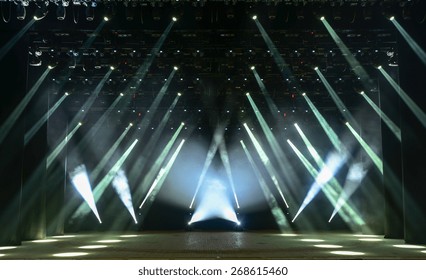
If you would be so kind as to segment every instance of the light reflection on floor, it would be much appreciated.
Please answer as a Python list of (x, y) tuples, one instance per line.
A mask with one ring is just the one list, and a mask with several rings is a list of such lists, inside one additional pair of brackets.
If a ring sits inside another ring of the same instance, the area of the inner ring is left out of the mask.
[(56, 259), (60, 258), (83, 259), (260, 259), (402, 259), (426, 259), (426, 246), (404, 244), (404, 240), (386, 239), (380, 236), (362, 235), (355, 236), (351, 233), (303, 233), (291, 234), (268, 232), (225, 232), (181, 231), (179, 232), (169, 232), (101, 233), (90, 233), (67, 235), (63, 239), (59, 236), (49, 237), (45, 239), (22, 242), (22, 246), (4, 246), (0, 247), (2, 259)]

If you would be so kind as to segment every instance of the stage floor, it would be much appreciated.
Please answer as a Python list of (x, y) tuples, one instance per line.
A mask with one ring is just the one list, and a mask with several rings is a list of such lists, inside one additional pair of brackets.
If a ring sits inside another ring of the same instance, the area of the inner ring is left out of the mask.
[[(426, 246), (408, 246), (401, 240), (385, 239), (381, 236), (360, 235), (344, 233), (329, 233), (283, 234), (268, 232), (192, 232), (153, 232), (127, 233), (93, 233), (69, 235), (52, 237), (42, 240), (26, 241), (16, 248), (0, 247), (0, 259), (96, 259), (100, 260), (153, 259), (398, 259), (426, 259)], [(58, 254), (64, 253), (80, 253), (63, 256)]]

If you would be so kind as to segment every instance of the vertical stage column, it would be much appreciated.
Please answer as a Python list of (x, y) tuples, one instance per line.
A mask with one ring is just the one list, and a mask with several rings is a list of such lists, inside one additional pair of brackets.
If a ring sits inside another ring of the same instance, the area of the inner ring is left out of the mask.
[[(23, 240), (28, 240), (44, 238), (46, 235), (46, 229), (45, 208), (46, 198), (45, 194), (46, 188), (46, 166), (47, 144), (47, 126), (44, 122), (31, 139), (27, 138), (25, 142), (23, 166), (22, 216), (22, 225), (21, 230)], [(45, 115), (48, 109), (47, 102), (47, 86), (48, 82), (45, 80), (31, 100), (24, 112), (26, 125), (26, 132), (30, 131), (33, 126)], [(40, 68), (30, 67), (28, 70), (28, 88), (31, 88), (45, 70), (45, 66)]]
[[(401, 142), (382, 120), (382, 142), (383, 168), (384, 188), (385, 210), (385, 238), (392, 238), (403, 239), (404, 235), (403, 214), (403, 201), (402, 178), (402, 151)], [(399, 128), (401, 124), (400, 99), (398, 95), (383, 75), (379, 75), (380, 93), (380, 107), (383, 113), (389, 117)], [(394, 67), (386, 67), (387, 73), (396, 81), (398, 81), (398, 68)]]
[[(426, 158), (426, 129), (408, 107), (405, 103), (402, 106), (402, 123), (401, 127), (402, 137), (403, 178), (404, 226), (404, 237), (406, 242), (426, 244), (426, 168), (425, 160)], [(399, 39), (400, 44), (399, 48), (400, 54), (399, 58), (400, 64), (400, 81), (401, 86), (415, 103), (425, 112), (426, 110), (426, 100), (425, 96), (426, 82), (426, 65), (424, 65), (401, 36)], [(405, 21), (403, 23), (407, 31), (417, 42), (424, 50), (426, 47), (426, 42), (424, 34), (424, 24), (420, 24), (415, 22)]]
[[(0, 142), (0, 177), (2, 181), (0, 189), (0, 245), (19, 245), (22, 241), (19, 233), (21, 181), (25, 130), (23, 118), (18, 118), (6, 135), (4, 139)], [(9, 117), (23, 98), (25, 94), (25, 73), (26, 61), (25, 48), (17, 46), (0, 60), (0, 70), (2, 74), (0, 78), (2, 97), (0, 104), (0, 128), (3, 134), (5, 125)], [(0, 45), (4, 46), (15, 33), (2, 31), (0, 41)]]

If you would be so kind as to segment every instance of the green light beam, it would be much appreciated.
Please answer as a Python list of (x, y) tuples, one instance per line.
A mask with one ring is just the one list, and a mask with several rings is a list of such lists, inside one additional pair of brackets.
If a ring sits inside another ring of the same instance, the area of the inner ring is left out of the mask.
[(185, 124), (181, 123), (179, 127), (175, 132), (166, 145), (159, 156), (157, 158), (146, 175), (145, 175), (143, 180), (136, 189), (140, 191), (144, 191), (148, 186), (154, 180), (156, 175), (159, 171), (165, 159), (169, 152), (172, 148), (176, 141)]
[(426, 64), (426, 53), (407, 32), (398, 22), (394, 17), (391, 21), (395, 26), (397, 29), (401, 34), (408, 44), (416, 54), (425, 66)]
[(268, 157), (264, 151), (260, 144), (254, 135), (250, 130), (246, 123), (244, 123), (244, 126), (250, 138), (254, 145), (257, 152), (269, 175), (270, 175), (273, 182), (276, 188), (285, 204), (288, 209), (290, 207), (289, 206), (287, 202), (281, 189), (279, 181), (278, 182), (277, 172), (271, 163)]
[(246, 95), (252, 108), (255, 113), (256, 117), (260, 124), (263, 132), (264, 133), (269, 144), (273, 151), (278, 163), (280, 168), (288, 180), (293, 184), (298, 181), (296, 177), (291, 164), (290, 164), (288, 159), (283, 150), (276, 139), (274, 135), (271, 131), (269, 127), (257, 106), (249, 93), (246, 94)]
[[(334, 202), (333, 207), (337, 201), (338, 195), (336, 191), (331, 188), (325, 189), (327, 185), (327, 178), (324, 180), (318, 180), (321, 176), (320, 172), (312, 166), (312, 165), (293, 143), (288, 139), (287, 141), (296, 154), (304, 165), (307, 170), (315, 180), (298, 211), (292, 221), (293, 223), (299, 215), (306, 207), (312, 200), (318, 192), (321, 189), (329, 200)], [(350, 219), (346, 213), (339, 212), (339, 214), (348, 225), (350, 223)], [(355, 217), (358, 215), (354, 215)]]
[(360, 79), (365, 89), (371, 90), (374, 86), (372, 80), (368, 74), (352, 53), (346, 45), (334, 30), (325, 18), (321, 18), (321, 20), (324, 25), (334, 41), (339, 48), (343, 55), (343, 56), (347, 61), (355, 73)]
[(1, 144), (11, 129), (23, 112), (26, 107), (37, 91), (45, 79), (48, 74), (49, 74), (50, 70), (48, 67), (33, 86), (14, 110), (6, 120), (0, 128), (0, 144)]
[(354, 126), (359, 127), (358, 124), (352, 115), (339, 97), (335, 91), (324, 76), (323, 75), (320, 70), (316, 66), (315, 70), (323, 83), (330, 94), (333, 100), (337, 106), (342, 115), (344, 116), (346, 120), (353, 124)]
[(333, 146), (339, 153), (343, 153), (348, 154), (348, 153), (341, 142), (337, 135), (313, 103), (306, 94), (307, 93), (302, 93), (303, 96), (307, 102), (310, 108), (319, 122), (324, 131), (333, 145)]
[[(339, 204), (339, 194), (342, 194), (344, 189), (336, 179), (334, 176), (330, 178), (329, 183), (325, 184), (321, 189), (327, 198), (334, 207)], [(325, 163), (309, 140), (301, 129), (298, 124), (294, 124), (297, 130), (305, 144), (308, 149), (316, 164), (320, 170), (327, 168)], [(343, 213), (342, 215), (339, 214), (348, 225), (350, 221), (347, 215), (354, 221), (359, 225), (364, 225), (365, 223), (357, 212), (352, 205), (346, 204), (344, 207), (347, 214)], [(302, 153), (298, 152), (297, 148), (293, 145), (292, 147), (301, 160), (305, 167), (315, 179), (319, 176), (320, 172), (314, 168)], [(343, 154), (341, 160), (343, 161), (346, 159)], [(334, 173), (338, 170), (337, 169), (332, 172)]]
[(91, 173), (90, 176), (92, 182), (96, 181), (98, 177), (117, 149), (121, 143), (122, 142), (132, 126), (132, 124), (129, 124), (119, 137), (103, 157), (100, 162), (99, 162)]
[(83, 105), (80, 110), (74, 117), (70, 123), (70, 126), (72, 126), (84, 119), (84, 118), (87, 114), (95, 101), (104, 85), (111, 74), (113, 70), (109, 69), (102, 79), (98, 84), (93, 92)]
[(387, 81), (388, 81), (404, 102), (417, 118), (423, 125), (425, 128), (426, 126), (426, 115), (422, 110), (408, 95), (392, 78), (381, 66), (377, 68), (380, 70), (379, 71), (383, 74)]
[(371, 159), (376, 167), (378, 168), (382, 175), (383, 175), (383, 163), (379, 156), (372, 150), (369, 146), (362, 138), (352, 127), (347, 121), (346, 123), (346, 125), (358, 141), (364, 149)]
[[(93, 190), (93, 194), (95, 202), (99, 201), (100, 197), (102, 196), (105, 191), (107, 187), (112, 181), (115, 177), (117, 173), (120, 169), (138, 141), (138, 139), (135, 139), (131, 146), (130, 146), (120, 158), (109, 171), (96, 186)], [(85, 215), (91, 211), (86, 204), (82, 204), (74, 213), (71, 218), (72, 219)]]
[(237, 196), (235, 188), (234, 179), (233, 181), (232, 171), (229, 159), (228, 153), (226, 149), (225, 143), (226, 142), (222, 141), (219, 146), (219, 153), (222, 161), (225, 167), (226, 172), (230, 183), (234, 198), (237, 208), (239, 209), (240, 207)]
[(142, 138), (148, 128), (149, 124), (150, 124), (151, 118), (148, 117), (148, 114), (153, 116), (156, 112), (160, 103), (164, 96), (177, 70), (175, 67), (169, 75), (166, 81), (155, 98), (153, 102), (149, 108), (149, 113), (143, 117), (143, 118), (138, 126), (141, 130), (137, 132), (141, 135), (138, 137)]
[[(157, 56), (159, 53), (175, 22), (171, 21), (158, 40), (151, 50), (151, 52), (147, 55), (147, 59), (145, 59), (143, 63), (138, 69), (134, 75), (133, 78), (133, 82), (128, 84), (126, 88), (125, 93), (130, 92), (131, 89), (135, 84), (137, 85), (131, 92), (135, 92), (139, 89), (138, 88), (143, 81), (148, 71), (154, 60)], [(131, 96), (131, 94), (128, 95)]]
[(399, 127), (379, 108), (368, 96), (365, 92), (361, 91), (363, 92), (360, 93), (369, 104), (374, 110), (381, 118), (388, 127), (399, 141), (401, 142), (401, 131)]
[(139, 175), (141, 170), (143, 169), (146, 162), (146, 161), (143, 160), (150, 155), (158, 143), (158, 141), (168, 121), (169, 120), (173, 110), (175, 107), (180, 97), (180, 95), (178, 94), (164, 115), (158, 126), (156, 127), (155, 131), (143, 149), (141, 155), (140, 159), (141, 163), (139, 164), (134, 164), (129, 174), (130, 174), (130, 178), (137, 178)]
[(182, 147), (185, 142), (184, 138), (179, 145), (169, 161), (165, 167), (161, 169), (153, 183), (145, 198), (139, 207), (140, 210), (148, 199), (149, 199), (150, 203), (154, 201), (164, 182), (174, 163)]
[(76, 132), (82, 125), (82, 123), (78, 123), (74, 128), (57, 146), (51, 153), (47, 158), (46, 164), (46, 168), (49, 168), (53, 162), (63, 149)]
[(96, 134), (103, 125), (107, 119), (116, 107), (118, 103), (119, 103), (123, 96), (121, 95), (120, 94), (101, 116), (85, 135), (76, 148), (80, 148), (80, 151), (86, 147), (90, 142), (91, 141), (93, 141), (97, 139), (95, 136)]
[(31, 28), (35, 21), (34, 19), (31, 19), (24, 27), (9, 40), (10, 41), (0, 49), (0, 62), (4, 56), (9, 52), (30, 28)]
[(273, 57), (276, 64), (280, 70), (282, 74), (285, 79), (289, 79), (292, 83), (296, 85), (296, 90), (298, 90), (299, 92), (300, 87), (297, 80), (296, 80), (289, 67), (280, 54), (278, 50), (273, 42), (270, 38), (266, 31), (261, 24), (257, 18), (254, 20), (265, 42)]
[(271, 212), (281, 232), (291, 229), (283, 212), (275, 198), (269, 189), (266, 182), (258, 168), (255, 163), (253, 158), (242, 140), (240, 142), (249, 161), (257, 178), (260, 185), (262, 191), (267, 202)]
[(30, 141), (43, 125), (50, 117), (62, 103), (68, 95), (64, 94), (45, 114), (41, 117), (25, 135), (24, 138), (24, 144), (27, 145)]
[(190, 205), (189, 207), (191, 210), (195, 202), (196, 197), (204, 180), (205, 176), (218, 149), (219, 145), (223, 140), (225, 129), (226, 128), (218, 126), (216, 129), (206, 157), (202, 171), (199, 178), (195, 192)]
[(265, 86), (256, 69), (253, 69), (253, 73), (261, 91), (266, 100), (268, 106), (271, 113), (274, 115), (279, 111), (278, 108), (270, 96)]

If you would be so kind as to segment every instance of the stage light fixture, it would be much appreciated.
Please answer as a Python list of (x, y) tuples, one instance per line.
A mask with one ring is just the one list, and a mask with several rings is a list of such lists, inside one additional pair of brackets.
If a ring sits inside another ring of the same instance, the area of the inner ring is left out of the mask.
[(251, 94), (248, 92), (247, 91), (246, 96), (249, 96)]
[(178, 20), (177, 17), (172, 17), (172, 20), (175, 22)]
[(324, 21), (325, 19), (324, 15), (323, 17), (322, 15), (320, 18), (321, 21)]
[(391, 21), (395, 20), (395, 17), (394, 16), (390, 16), (389, 19)]
[(306, 96), (306, 95), (305, 91), (303, 94), (302, 92), (302, 96)]
[(86, 7), (85, 12), (86, 16), (86, 20), (89, 21), (93, 21), (94, 19), (94, 10), (97, 6), (97, 2), (95, 1), (91, 1), (90, 3), (84, 2), (84, 4)]
[(33, 18), (37, 21), (42, 19), (45, 18), (48, 13), (48, 9), (49, 1), (42, 1), (40, 2), (36, 2), (36, 8), (35, 13)]
[(68, 7), (70, 2), (62, 0), (64, 1), (58, 2), (60, 1), (56, 2), (57, 7), (56, 12), (56, 16), (58, 20), (64, 20), (66, 16), (66, 7)]
[(110, 66), (110, 70), (115, 70), (115, 67), (114, 66)]
[(252, 19), (255, 20), (257, 19), (257, 15), (253, 15)]
[(255, 70), (255, 66), (251, 66), (250, 68), (251, 70)]
[(176, 72), (179, 68), (177, 66), (174, 66), (173, 68)]
[(120, 93), (120, 97), (121, 95), (123, 98), (124, 94), (125, 93)]
[(314, 67), (314, 70), (318, 70), (319, 69), (316, 65), (316, 67)]
[(70, 92), (68, 92), (63, 93), (67, 96), (71, 95), (68, 93)]
[(29, 6), (29, 1), (22, 1), (17, 3), (16, 11), (16, 15), (18, 20), (24, 20), (26, 16), (26, 7)]

